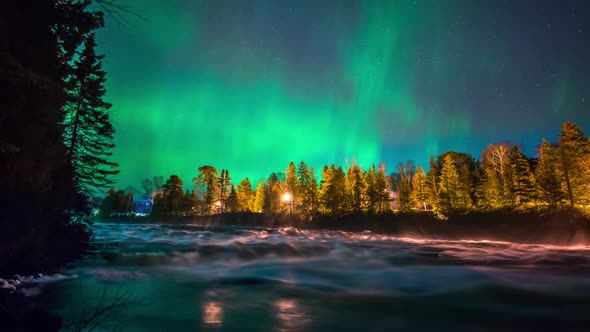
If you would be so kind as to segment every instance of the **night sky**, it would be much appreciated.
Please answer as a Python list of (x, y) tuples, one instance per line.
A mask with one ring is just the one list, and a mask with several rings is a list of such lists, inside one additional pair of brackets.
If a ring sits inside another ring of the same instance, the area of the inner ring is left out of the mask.
[(201, 164), (229, 169), (235, 183), (247, 176), (255, 182), (274, 171), (283, 172), (289, 161), (305, 161), (318, 169), (329, 163), (342, 164), (353, 157), (364, 166), (384, 161), (392, 172), (398, 162), (409, 160), (426, 167), (429, 156), (451, 150), (471, 152), (477, 159), (487, 144), (506, 140), (523, 145), (526, 153), (532, 155), (543, 137), (554, 141), (563, 122), (570, 119), (590, 133), (590, 1), (491, 1), (424, 1), (234, 0), (175, 0), (120, 0), (147, 20), (126, 16), (129, 21), (124, 27), (107, 17), (107, 26), (98, 33), (99, 52), (105, 53), (104, 66), (108, 74), (108, 95), (117, 131), (114, 159), (120, 163), (119, 187), (138, 186), (144, 177), (178, 175), (189, 185)]

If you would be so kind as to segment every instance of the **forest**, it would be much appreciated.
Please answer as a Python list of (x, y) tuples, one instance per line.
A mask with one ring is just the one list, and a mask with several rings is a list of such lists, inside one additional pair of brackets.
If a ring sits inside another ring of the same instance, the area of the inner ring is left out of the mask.
[[(587, 212), (590, 205), (590, 141), (579, 126), (569, 121), (563, 124), (555, 144), (543, 139), (534, 158), (527, 157), (518, 145), (505, 142), (488, 145), (477, 159), (467, 153), (451, 151), (430, 158), (428, 168), (416, 166), (410, 161), (399, 164), (393, 173), (388, 174), (384, 163), (364, 169), (353, 161), (345, 166), (326, 165), (321, 170), (319, 180), (315, 170), (302, 161), (298, 164), (291, 162), (283, 173), (273, 173), (266, 179), (254, 185), (247, 177), (234, 186), (229, 170), (206, 166), (199, 167), (197, 176), (192, 179), (194, 190), (185, 190), (185, 183), (176, 175), (171, 175), (165, 182), (163, 176), (143, 180), (143, 199), (149, 203), (152, 215), (208, 215), (227, 212), (292, 213), (308, 217), (320, 214), (339, 217), (362, 213), (374, 215), (396, 211), (400, 213), (431, 212), (440, 219), (477, 212), (501, 210), (508, 211), (557, 211), (568, 207)], [(103, 217), (124, 214), (133, 210), (133, 193), (111, 187), (102, 203), (100, 212)]]

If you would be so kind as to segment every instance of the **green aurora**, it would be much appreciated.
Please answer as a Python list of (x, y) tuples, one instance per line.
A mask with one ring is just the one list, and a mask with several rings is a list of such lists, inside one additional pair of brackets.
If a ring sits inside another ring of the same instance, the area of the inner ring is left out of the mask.
[[(516, 24), (537, 24), (535, 17), (506, 26), (504, 15), (521, 15), (525, 9), (501, 1), (495, 11), (470, 1), (163, 1), (123, 1), (146, 19), (127, 16), (128, 22), (121, 26), (107, 16), (107, 26), (98, 33), (100, 52), (106, 54), (104, 62), (108, 75), (108, 98), (113, 104), (113, 118), (117, 129), (114, 159), (120, 163), (119, 187), (130, 185), (139, 188), (141, 179), (158, 175), (178, 174), (189, 188), (198, 166), (207, 165), (229, 169), (234, 183), (247, 176), (255, 182), (273, 172), (283, 172), (290, 161), (304, 161), (319, 169), (325, 164), (343, 164), (353, 158), (362, 165), (385, 162), (391, 171), (398, 162), (411, 159), (424, 166), (430, 155), (450, 150), (467, 151), (477, 156), (488, 143), (508, 139), (524, 145), (527, 153), (534, 153), (535, 146), (543, 136), (553, 139), (561, 123), (568, 119), (587, 125), (589, 118), (580, 116), (579, 109), (586, 106), (587, 86), (583, 90), (577, 82), (590, 82), (587, 72), (577, 72), (561, 65), (565, 59), (575, 66), (577, 62), (568, 51), (540, 57), (531, 64), (531, 56), (521, 52), (526, 48), (532, 54), (546, 46), (532, 37), (545, 32), (522, 32)], [(532, 38), (522, 50), (517, 48), (527, 38)], [(587, 46), (581, 54), (590, 54)]]

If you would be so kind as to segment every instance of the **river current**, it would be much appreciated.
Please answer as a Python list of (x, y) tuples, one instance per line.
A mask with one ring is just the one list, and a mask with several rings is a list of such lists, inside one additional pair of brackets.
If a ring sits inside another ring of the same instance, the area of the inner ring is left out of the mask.
[(93, 225), (95, 250), (81, 261), (62, 271), (63, 278), (33, 288), (50, 308), (69, 322), (74, 322), (114, 303), (134, 302), (133, 304), (116, 306), (97, 317), (95, 330), (146, 331), (322, 331), (345, 330), (374, 331), (590, 331), (590, 248), (529, 245), (487, 241), (451, 241), (401, 238), (369, 233), (350, 233), (322, 230), (274, 229), (190, 225), (97, 223)]

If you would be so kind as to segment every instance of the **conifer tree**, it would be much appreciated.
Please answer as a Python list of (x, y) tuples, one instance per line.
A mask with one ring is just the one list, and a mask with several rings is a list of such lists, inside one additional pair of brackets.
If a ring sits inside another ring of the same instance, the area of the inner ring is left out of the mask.
[(539, 157), (538, 164), (535, 170), (535, 176), (539, 192), (540, 199), (546, 203), (551, 210), (560, 204), (565, 197), (560, 185), (560, 175), (558, 169), (558, 162), (556, 150), (550, 143), (543, 139), (539, 152)]
[(529, 162), (518, 145), (514, 145), (511, 150), (510, 155), (510, 166), (512, 170), (512, 186), (514, 194), (516, 206), (521, 206), (534, 200), (535, 193), (535, 180), (530, 168)]
[(249, 212), (253, 211), (253, 206), (254, 202), (255, 194), (252, 189), (251, 184), (247, 177), (241, 181), (238, 186), (237, 194), (238, 206), (238, 210), (242, 212)]
[(203, 209), (202, 213), (209, 214), (214, 207), (214, 204), (218, 196), (219, 191), (217, 178), (218, 172), (216, 168), (212, 166), (205, 165), (198, 168), (199, 174), (197, 177), (193, 178), (193, 182), (196, 186), (198, 191), (202, 193), (203, 199)]
[(422, 167), (418, 166), (412, 179), (412, 205), (416, 207), (421, 210), (427, 210), (427, 201), (429, 196), (426, 176)]
[(256, 212), (260, 213), (264, 211), (265, 193), (264, 185), (262, 183), (260, 184), (259, 184), (256, 190), (254, 203), (253, 207), (253, 211)]
[(223, 169), (221, 172), (220, 176), (218, 179), (219, 195), (218, 199), (221, 203), (222, 208), (222, 212), (224, 211), (227, 198), (229, 194), (229, 192), (232, 186), (231, 179), (229, 175), (229, 171), (227, 169)]
[(559, 170), (561, 174), (562, 191), (565, 192), (568, 202), (572, 207), (579, 205), (587, 205), (590, 201), (590, 194), (588, 188), (588, 179), (584, 176), (583, 161), (586, 156), (590, 154), (590, 142), (581, 129), (576, 125), (569, 121), (563, 124), (561, 133), (559, 136), (559, 144), (557, 150), (557, 158)]
[(428, 195), (430, 203), (433, 207), (433, 210), (437, 208), (439, 204), (438, 197), (439, 199), (439, 182), (438, 184), (440, 173), (440, 169), (438, 165), (435, 161), (435, 156), (431, 154), (429, 164), (429, 170), (427, 174)]
[(77, 58), (73, 63), (73, 68), (65, 79), (68, 99), (64, 109), (64, 139), (75, 173), (75, 181), (79, 191), (87, 196), (91, 196), (98, 191), (114, 183), (112, 176), (118, 173), (118, 164), (109, 160), (112, 154), (114, 134), (115, 130), (111, 123), (110, 114), (111, 104), (104, 100), (105, 92), (106, 73), (102, 69), (102, 56), (97, 56), (94, 51), (96, 46), (94, 34), (91, 33), (85, 38), (82, 49)]
[(303, 213), (310, 213), (313, 207), (314, 194), (313, 181), (313, 177), (312, 170), (302, 160), (297, 169), (297, 179), (296, 190), (299, 196), (299, 200), (301, 204), (300, 208)]
[(350, 186), (349, 190), (350, 190), (349, 194), (351, 206), (351, 210), (356, 213), (360, 212), (365, 204), (364, 194), (366, 190), (366, 183), (365, 183), (361, 167), (353, 163), (349, 168), (347, 172), (347, 176), (349, 185)]
[(367, 211), (372, 214), (377, 212), (377, 208), (380, 200), (380, 193), (377, 192), (377, 174), (375, 170), (375, 165), (372, 165), (364, 174), (365, 181), (366, 185), (366, 189), (365, 193), (367, 201)]
[(299, 201), (298, 184), (297, 171), (294, 163), (290, 162), (288, 167), (285, 172), (285, 180), (286, 190), (291, 196), (291, 208), (290, 206), (291, 212), (298, 205)]
[(238, 192), (236, 192), (235, 186), (232, 185), (227, 199), (225, 203), (221, 203), (225, 205), (226, 206), (222, 209), (232, 212), (245, 212), (248, 210), (243, 210), (240, 205), (240, 200), (238, 194)]
[(395, 188), (397, 192), (397, 196), (398, 210), (405, 213), (412, 211), (412, 188), (413, 166), (412, 161), (407, 162), (398, 164), (398, 172), (394, 176), (394, 182)]
[(377, 193), (378, 203), (377, 207), (378, 213), (382, 213), (387, 212), (391, 210), (391, 205), (390, 189), (386, 174), (385, 164), (379, 165), (376, 181), (376, 186), (375, 188)]
[(461, 203), (462, 190), (460, 180), (460, 175), (456, 165), (452, 154), (447, 154), (444, 158), (442, 164), (439, 182), (440, 188), (438, 202), (439, 200), (438, 210), (443, 216), (447, 216), (461, 207)]

